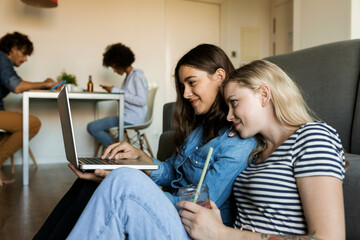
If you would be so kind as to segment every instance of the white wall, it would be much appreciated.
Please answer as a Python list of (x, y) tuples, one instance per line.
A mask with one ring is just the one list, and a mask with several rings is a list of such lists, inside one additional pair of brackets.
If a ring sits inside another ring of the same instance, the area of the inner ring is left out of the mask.
[[(34, 43), (35, 51), (28, 61), (16, 70), (21, 77), (30, 81), (41, 81), (48, 77), (55, 78), (63, 69), (76, 75), (79, 86), (85, 88), (88, 77), (91, 73), (95, 85), (94, 90), (99, 91), (98, 83), (120, 86), (121, 77), (102, 66), (102, 54), (107, 45), (117, 42), (121, 42), (129, 46), (137, 56), (134, 66), (143, 69), (149, 82), (156, 82), (160, 87), (156, 100), (155, 119), (149, 131), (149, 137), (158, 135), (162, 129), (162, 108), (164, 91), (161, 86), (164, 79), (165, 64), (164, 60), (165, 50), (164, 18), (165, 0), (141, 0), (123, 1), (115, 0), (99, 1), (93, 0), (59, 1), (59, 7), (52, 9), (41, 9), (25, 5), (19, 0), (1, 0), (0, 5), (0, 36), (10, 32), (17, 31), (27, 34)], [(30, 143), (32, 149), (39, 162), (47, 162), (64, 161), (64, 153), (58, 117), (56, 102), (35, 101), (30, 103), (30, 112), (39, 117), (42, 122), (42, 127), (39, 133)], [(90, 103), (73, 102), (75, 132), (80, 155), (92, 155), (94, 141), (86, 131), (86, 124), (94, 118), (94, 105)], [(7, 110), (21, 110), (21, 95), (10, 94), (6, 99)], [(157, 139), (152, 141), (156, 153), (157, 145)], [(21, 159), (19, 151), (16, 155), (18, 163)]]
[(360, 0), (351, 0), (351, 39), (353, 39), (360, 38)]
[[(350, 39), (350, 34), (351, 28), (350, 24), (351, 20), (351, 0), (315, 0), (317, 1), (309, 0), (294, 0), (294, 50), (302, 49), (323, 44), (344, 40)], [(359, 9), (355, 11), (359, 13)]]
[(174, 102), (176, 97), (174, 70), (179, 59), (183, 55), (192, 48), (202, 43), (208, 43), (220, 46), (220, 12), (221, 6), (217, 3), (210, 3), (202, 1), (190, 1), (166, 0), (166, 76), (165, 86), (166, 92), (165, 98), (166, 102)]
[(230, 57), (235, 67), (239, 67), (243, 60), (239, 57), (241, 56), (240, 47), (240, 37), (241, 39), (240, 31), (241, 27), (258, 28), (260, 33), (259, 58), (263, 58), (269, 55), (269, 44), (270, 40), (269, 36), (270, 28), (270, 1), (266, 0), (229, 0), (224, 3), (224, 9), (222, 10), (223, 18), (221, 43), (229, 56), (231, 56), (232, 51), (236, 51), (236, 57)]

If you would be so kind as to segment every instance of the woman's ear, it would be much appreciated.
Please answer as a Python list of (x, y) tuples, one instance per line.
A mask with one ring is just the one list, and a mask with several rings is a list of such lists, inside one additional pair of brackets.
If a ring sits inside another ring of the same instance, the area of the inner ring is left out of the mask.
[(263, 84), (263, 86), (262, 84), (258, 90), (260, 94), (261, 99), (261, 103), (262, 107), (265, 107), (271, 100), (271, 91), (268, 85)]
[(218, 87), (220, 87), (226, 76), (226, 73), (224, 69), (220, 68), (218, 68), (213, 76), (214, 76), (214, 79), (218, 81)]

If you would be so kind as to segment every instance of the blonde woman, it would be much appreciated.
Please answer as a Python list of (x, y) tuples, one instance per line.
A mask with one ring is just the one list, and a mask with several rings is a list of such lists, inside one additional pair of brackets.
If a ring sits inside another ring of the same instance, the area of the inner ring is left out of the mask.
[(338, 135), (334, 129), (325, 123), (314, 119), (305, 103), (299, 90), (293, 81), (277, 66), (267, 61), (259, 60), (242, 67), (231, 73), (228, 80), (224, 82), (224, 96), (229, 108), (227, 119), (231, 122), (242, 138), (256, 136), (260, 146), (253, 151), (249, 159), (249, 165), (235, 180), (233, 190), (235, 196), (237, 209), (237, 217), (233, 228), (227, 227), (222, 224), (218, 209), (213, 202), (211, 211), (190, 202), (179, 202), (178, 206), (184, 208), (180, 213), (185, 228), (191, 237), (195, 239), (306, 239), (345, 239), (345, 230), (344, 207), (342, 189), (342, 182), (344, 178), (344, 155), (342, 145)]

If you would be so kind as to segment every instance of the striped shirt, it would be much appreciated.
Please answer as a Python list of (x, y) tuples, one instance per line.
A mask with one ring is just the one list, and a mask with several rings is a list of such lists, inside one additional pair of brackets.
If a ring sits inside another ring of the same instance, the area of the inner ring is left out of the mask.
[(314, 121), (306, 124), (297, 129), (294, 133), (263, 162), (257, 163), (255, 159), (252, 159), (248, 166), (236, 179), (234, 183), (233, 189), (235, 197), (237, 210), (237, 215), (234, 227), (239, 228), (243, 225), (249, 225), (253, 227), (256, 232), (275, 234), (283, 234), (302, 235), (307, 233), (307, 227), (296, 182), (296, 178), (300, 177), (319, 176), (330, 176), (335, 177), (343, 181), (344, 177), (344, 165), (345, 163), (344, 154), (341, 142), (337, 133), (334, 129), (323, 122)]

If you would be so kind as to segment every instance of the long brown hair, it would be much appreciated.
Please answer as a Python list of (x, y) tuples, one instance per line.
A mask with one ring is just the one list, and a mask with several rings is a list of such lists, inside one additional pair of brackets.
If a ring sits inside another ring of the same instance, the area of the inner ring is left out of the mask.
[(196, 115), (189, 101), (183, 98), (184, 90), (179, 78), (179, 70), (181, 66), (189, 66), (206, 72), (212, 76), (219, 68), (224, 69), (226, 76), (235, 69), (225, 52), (217, 46), (209, 44), (202, 44), (192, 49), (179, 60), (175, 69), (175, 82), (177, 97), (173, 113), (173, 123), (174, 131), (173, 138), (175, 145), (179, 152), (179, 147), (183, 144), (186, 138), (197, 126), (201, 122), (204, 126), (204, 144), (215, 138), (222, 127), (229, 124), (226, 119), (226, 116), (228, 108), (219, 90), (217, 97), (207, 113), (203, 115)]

